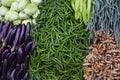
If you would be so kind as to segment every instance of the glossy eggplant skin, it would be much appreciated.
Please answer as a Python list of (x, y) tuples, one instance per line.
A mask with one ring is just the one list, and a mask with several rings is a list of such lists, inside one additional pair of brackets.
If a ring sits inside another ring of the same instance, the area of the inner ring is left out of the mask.
[(4, 23), (3, 21), (0, 21), (0, 33), (1, 33)]
[(13, 40), (13, 45), (11, 50), (13, 51), (14, 50), (17, 45), (18, 47), (20, 33), (20, 27), (18, 27), (15, 37), (14, 42)]
[(31, 26), (29, 22), (28, 22), (26, 28), (25, 36), (27, 40), (28, 35), (29, 37), (30, 35), (30, 30)]
[(7, 59), (4, 59), (3, 64), (2, 77), (2, 79), (7, 80), (7, 69), (8, 71), (7, 64)]
[(20, 37), (19, 38), (19, 42), (22, 43), (25, 41), (25, 34), (26, 28), (24, 24), (22, 24), (21, 29)]
[(34, 41), (31, 36), (30, 34), (30, 30), (31, 26), (29, 22), (27, 25), (23, 24), (18, 25), (14, 26), (11, 22), (7, 22), (5, 23), (2, 21), (0, 21), (0, 56), (1, 54), (0, 59), (0, 80), (27, 80), (28, 76), (28, 71), (30, 56), (31, 54), (34, 50)]
[(10, 29), (11, 25), (11, 24), (12, 23), (9, 22), (5, 23), (5, 25), (3, 25), (1, 33), (0, 38), (4, 39), (5, 38), (7, 34), (9, 29)]
[(28, 52), (33, 52), (34, 48), (34, 41), (30, 41), (26, 46), (25, 48), (25, 52), (30, 53)]

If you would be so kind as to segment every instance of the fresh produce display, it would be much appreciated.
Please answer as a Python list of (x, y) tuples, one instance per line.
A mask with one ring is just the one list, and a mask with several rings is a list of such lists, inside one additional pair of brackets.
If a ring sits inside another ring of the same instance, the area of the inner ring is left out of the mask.
[[(118, 0), (92, 0), (96, 3), (95, 4), (92, 10), (92, 16), (90, 20), (87, 25), (87, 31), (88, 29), (90, 33), (89, 37), (90, 43), (92, 40), (92, 43), (90, 47), (90, 51), (89, 53), (86, 57), (84, 63), (85, 68), (85, 72), (84, 76), (85, 80), (103, 80), (101, 79), (108, 80), (119, 80), (120, 78), (120, 65), (119, 67), (120, 59), (119, 61), (120, 54), (119, 56), (120, 50), (119, 52), (120, 47), (119, 47), (118, 43), (120, 43), (120, 27), (119, 29), (120, 23), (120, 1)], [(74, 7), (79, 5), (78, 4), (82, 6), (82, 4), (81, 2), (80, 4), (80, 0), (72, 0), (72, 6), (75, 11), (75, 18), (77, 19), (82, 15), (77, 15), (77, 6), (76, 8)], [(87, 2), (83, 3), (87, 5)], [(85, 0), (81, 0), (82, 3), (82, 1), (87, 1)], [(85, 14), (84, 10), (83, 13), (84, 14)], [(82, 8), (81, 6), (80, 10)], [(85, 9), (86, 11), (88, 10), (86, 9)], [(83, 20), (85, 23), (84, 19)], [(95, 40), (94, 38), (95, 36)], [(77, 5), (74, 5), (75, 4)], [(83, 15), (82, 16), (83, 18)]]
[(91, 43), (89, 48), (90, 50), (88, 54), (84, 60), (84, 64), (83, 64), (85, 68), (84, 76), (85, 80), (120, 80), (120, 44), (117, 43), (120, 43), (120, 16), (120, 1), (118, 0), (92, 0), (96, 3), (95, 4), (93, 8), (93, 12), (91, 20), (88, 22), (87, 27), (87, 31), (88, 29), (90, 33), (89, 38), (89, 39)]
[(81, 23), (83, 21), (86, 26), (87, 24), (90, 19), (92, 15), (92, 12), (93, 0), (71, 0), (71, 4), (73, 9), (75, 12), (75, 19), (78, 20), (79, 19)]
[(120, 30), (119, 26), (120, 26), (120, 0), (0, 0), (0, 80), (120, 80), (120, 43)]
[(29, 71), (30, 75), (29, 76), (29, 80), (84, 80), (83, 77), (84, 69), (82, 63), (83, 65), (83, 60), (85, 56), (88, 51), (88, 35), (86, 31), (85, 26), (81, 24), (83, 23), (76, 21), (73, 15), (74, 13), (74, 12), (71, 6), (71, 0), (44, 0), (40, 6), (40, 10), (41, 12), (39, 16), (37, 17), (36, 22), (41, 26), (34, 28), (33, 34), (33, 38), (34, 36), (36, 46), (34, 52), (35, 54), (32, 55), (29, 67)]
[(87, 30), (91, 31), (90, 32), (90, 37), (88, 38), (92, 39), (94, 35), (93, 35), (95, 30), (97, 30), (101, 29), (108, 33), (110, 28), (112, 28), (114, 32), (115, 38), (118, 44), (119, 42), (120, 44), (120, 16), (119, 18), (120, 14), (120, 1), (118, 0), (94, 0), (95, 4), (93, 8), (93, 13), (91, 21), (89, 22), (87, 26)]
[(26, 24), (18, 25), (14, 26), (11, 22), (7, 22), (5, 23), (2, 21), (0, 21), (0, 80), (27, 80), (28, 76), (28, 68), (29, 64), (30, 56), (34, 49), (34, 41), (31, 36), (30, 32), (30, 28), (31, 26), (29, 22), (28, 22), (26, 26), (24, 25)]
[(12, 21), (14, 25), (17, 25), (21, 23), (26, 24), (28, 23), (26, 22), (30, 22), (30, 23), (35, 25), (36, 24), (36, 20), (35, 19), (38, 15), (39, 13), (40, 15), (40, 10), (38, 9), (38, 5), (43, 1), (41, 0), (1, 0), (2, 7), (1, 5), (0, 10), (0, 20), (7, 22), (8, 21)]
[(108, 34), (104, 32), (106, 31), (104, 31), (101, 29), (97, 31), (96, 30), (94, 34), (95, 34), (93, 45), (92, 43), (89, 48), (90, 50), (89, 54), (88, 54), (84, 60), (84, 64), (83, 64), (85, 68), (85, 72), (84, 76), (85, 80), (120, 80), (120, 45), (116, 45), (118, 44), (116, 43), (114, 33), (112, 29), (109, 30), (110, 33)]

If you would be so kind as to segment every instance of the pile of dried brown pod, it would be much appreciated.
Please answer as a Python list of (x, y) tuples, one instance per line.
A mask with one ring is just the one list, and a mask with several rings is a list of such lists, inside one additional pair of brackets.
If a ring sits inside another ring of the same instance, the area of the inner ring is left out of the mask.
[(94, 32), (95, 35), (93, 43), (90, 45), (89, 50), (90, 50), (88, 54), (84, 60), (84, 64), (83, 64), (85, 68), (85, 72), (84, 76), (85, 80), (120, 80), (120, 45), (116, 43), (113, 30), (111, 28), (109, 32), (110, 33), (105, 33), (104, 31), (100, 30)]

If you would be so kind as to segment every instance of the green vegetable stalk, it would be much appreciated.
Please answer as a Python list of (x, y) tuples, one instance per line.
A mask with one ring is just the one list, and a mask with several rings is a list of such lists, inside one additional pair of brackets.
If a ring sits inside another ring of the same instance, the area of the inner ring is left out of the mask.
[(93, 1), (91, 0), (71, 0), (71, 3), (72, 7), (75, 12), (75, 19), (78, 20), (79, 19), (81, 23), (83, 21), (86, 26), (87, 24), (90, 19), (92, 15), (92, 11)]

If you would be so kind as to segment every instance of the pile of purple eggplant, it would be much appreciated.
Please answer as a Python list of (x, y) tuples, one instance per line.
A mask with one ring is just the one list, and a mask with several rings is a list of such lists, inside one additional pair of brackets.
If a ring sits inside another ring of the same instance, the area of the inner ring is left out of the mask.
[(34, 49), (34, 41), (31, 36), (30, 31), (31, 26), (30, 23), (27, 23), (27, 25), (22, 24), (14, 26), (11, 22), (7, 22), (5, 23), (2, 21), (0, 21), (0, 80), (27, 80), (28, 76), (28, 71), (30, 56)]

